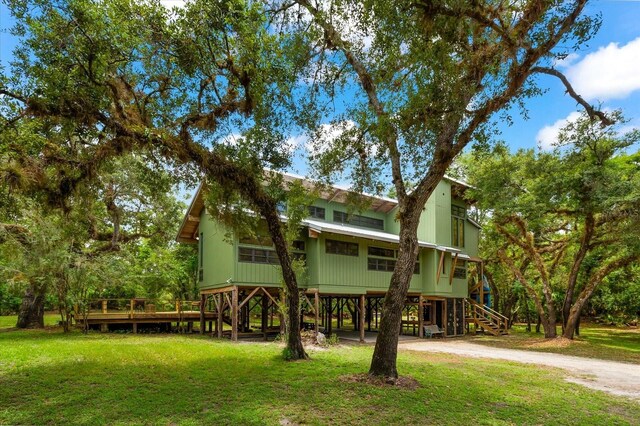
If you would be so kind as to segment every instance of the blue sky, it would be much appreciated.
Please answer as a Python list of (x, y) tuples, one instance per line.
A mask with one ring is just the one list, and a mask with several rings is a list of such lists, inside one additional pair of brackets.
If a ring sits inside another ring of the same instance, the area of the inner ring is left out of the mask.
[[(640, 127), (640, 1), (626, 1), (602, 0), (593, 2), (587, 6), (587, 14), (601, 13), (603, 21), (600, 31), (588, 44), (583, 46), (563, 64), (557, 65), (568, 77), (576, 89), (580, 93), (592, 104), (601, 104), (604, 109), (614, 109), (621, 108), (632, 126)], [(576, 116), (576, 112), (581, 110), (571, 98), (564, 93), (564, 88), (557, 79), (550, 77), (540, 77), (540, 86), (549, 89), (545, 95), (526, 101), (529, 116), (526, 120), (520, 117), (518, 113), (513, 114), (514, 122), (512, 126), (500, 125), (503, 139), (514, 149), (549, 145), (557, 131), (567, 120)], [(6, 66), (11, 59), (16, 42), (7, 31), (12, 22), (4, 5), (0, 5), (0, 62)], [(306, 169), (301, 148), (299, 151), (293, 172), (305, 174)], [(180, 4), (180, 0), (167, 0), (166, 4), (173, 5)], [(294, 136), (291, 138), (302, 144), (303, 138)]]

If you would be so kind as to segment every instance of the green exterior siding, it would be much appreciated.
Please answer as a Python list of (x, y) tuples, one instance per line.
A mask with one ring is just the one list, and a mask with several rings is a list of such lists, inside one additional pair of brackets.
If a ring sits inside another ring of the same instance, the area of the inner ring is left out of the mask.
[[(385, 292), (388, 288), (392, 273), (387, 271), (369, 270), (368, 258), (380, 256), (368, 256), (368, 246), (397, 250), (397, 244), (327, 232), (319, 232), (314, 239), (309, 236), (309, 230), (305, 228), (301, 239), (305, 242), (306, 272), (299, 277), (300, 288), (318, 288), (321, 293), (353, 295)], [(281, 271), (279, 265), (239, 261), (239, 247), (273, 250), (273, 248), (239, 243), (237, 236), (232, 236), (230, 242), (226, 228), (210, 219), (203, 209), (200, 219), (198, 235), (202, 234), (203, 277), (200, 283), (202, 289), (227, 286), (231, 283), (241, 285), (281, 286)], [(409, 292), (427, 295), (463, 298), (468, 296), (467, 281), (462, 278), (455, 278), (450, 282), (452, 253), (445, 253), (445, 264), (439, 280), (435, 280), (442, 251), (430, 248), (421, 248), (418, 260), (420, 267), (419, 273), (412, 276)], [(426, 205), (418, 229), (418, 240), (450, 247), (452, 242), (451, 219), (451, 204), (466, 208), (463, 200), (451, 200), (451, 182), (444, 180), (439, 183)], [(345, 204), (319, 199), (313, 205), (326, 209), (324, 223), (333, 224), (333, 211), (348, 212), (384, 221), (384, 232), (397, 235), (399, 231), (399, 225), (395, 218), (398, 208), (393, 208), (387, 213), (372, 210), (352, 211)], [(466, 219), (464, 225), (465, 247), (459, 247), (466, 256), (478, 256), (479, 229)], [(358, 256), (326, 253), (326, 239), (358, 244)], [(458, 259), (458, 265), (465, 265), (464, 260)], [(389, 264), (381, 262), (383, 270)]]
[(200, 219), (199, 232), (203, 237), (202, 245), (203, 249), (202, 257), (203, 261), (203, 278), (200, 284), (201, 289), (216, 287), (227, 285), (227, 280), (232, 280), (234, 276), (235, 259), (234, 254), (234, 244), (227, 241), (225, 236), (226, 230), (223, 226), (210, 218), (205, 209), (203, 209)]

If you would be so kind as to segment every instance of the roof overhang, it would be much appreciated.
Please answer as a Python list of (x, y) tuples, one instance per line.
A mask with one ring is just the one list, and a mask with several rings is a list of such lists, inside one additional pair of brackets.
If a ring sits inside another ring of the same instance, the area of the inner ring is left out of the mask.
[[(325, 232), (361, 238), (390, 243), (399, 244), (399, 236), (394, 234), (346, 225), (319, 221), (308, 219), (302, 221), (302, 226), (307, 226), (312, 230), (319, 233)], [(435, 249), (439, 246), (433, 243), (423, 241), (419, 241), (418, 245), (423, 248), (430, 248)]]
[(182, 243), (189, 243), (194, 244), (198, 242), (198, 232), (201, 213), (204, 208), (204, 203), (202, 191), (203, 191), (203, 184), (200, 183), (180, 226), (176, 240)]

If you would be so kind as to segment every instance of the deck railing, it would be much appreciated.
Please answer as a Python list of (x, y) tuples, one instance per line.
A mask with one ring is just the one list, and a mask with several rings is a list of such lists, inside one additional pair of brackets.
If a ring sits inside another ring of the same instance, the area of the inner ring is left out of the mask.
[[(132, 299), (99, 299), (87, 301), (85, 314), (93, 314), (128, 313), (132, 316), (138, 313), (175, 312), (200, 311), (200, 301), (184, 300), (177, 300), (171, 301), (156, 299), (134, 298)], [(77, 306), (76, 313), (82, 314), (81, 308)]]
[(497, 327), (499, 332), (507, 332), (509, 322), (507, 317), (489, 307), (482, 305), (471, 299), (466, 299), (467, 309), (467, 316), (472, 317), (477, 324), (476, 320), (480, 318), (488, 321)]

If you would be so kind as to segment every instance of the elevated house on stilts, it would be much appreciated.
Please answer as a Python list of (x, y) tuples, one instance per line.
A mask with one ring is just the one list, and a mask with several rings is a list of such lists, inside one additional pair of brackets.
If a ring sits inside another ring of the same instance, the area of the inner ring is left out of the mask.
[[(303, 327), (330, 334), (340, 330), (354, 332), (363, 342), (366, 331), (375, 332), (379, 325), (382, 304), (397, 257), (399, 224), (395, 219), (397, 204), (395, 199), (354, 193), (337, 186), (319, 191), (320, 195), (309, 208), (307, 218), (303, 220), (300, 238), (293, 243), (293, 255), (306, 263), (305, 278), (299, 280)], [(445, 336), (459, 336), (467, 332), (470, 325), (493, 334), (506, 333), (506, 319), (486, 305), (485, 288), (481, 279), (468, 280), (472, 270), (476, 277), (482, 277), (482, 261), (478, 256), (479, 225), (467, 216), (469, 206), (463, 196), (469, 185), (446, 176), (439, 184), (427, 203), (421, 218), (418, 233), (420, 251), (417, 257), (403, 316), (402, 333), (421, 337), (439, 330)], [(201, 185), (190, 205), (179, 230), (177, 241), (198, 245), (199, 279), (201, 302), (201, 333), (208, 329), (215, 336), (227, 336), (234, 340), (246, 335), (263, 337), (280, 332), (283, 325), (279, 307), (284, 302), (278, 258), (266, 231), (256, 230), (255, 236), (237, 235), (208, 215), (203, 198), (205, 189)], [(369, 207), (356, 212), (347, 202), (356, 194)], [(302, 177), (284, 174), (285, 181), (302, 180), (303, 184), (312, 187), (314, 183)]]

